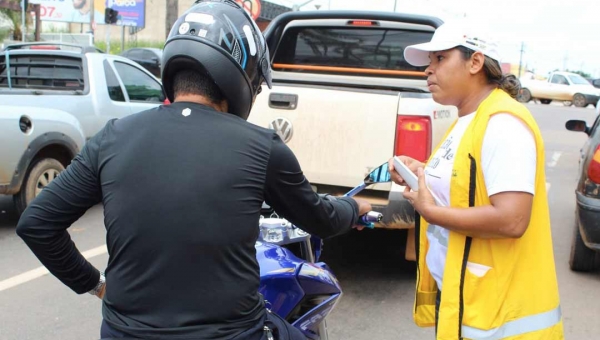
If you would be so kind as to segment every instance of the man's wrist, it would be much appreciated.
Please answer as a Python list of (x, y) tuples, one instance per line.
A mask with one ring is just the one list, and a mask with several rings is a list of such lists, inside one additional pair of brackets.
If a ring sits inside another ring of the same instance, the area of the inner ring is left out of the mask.
[(102, 291), (106, 282), (105, 276), (103, 272), (100, 272), (100, 275), (99, 280), (95, 287), (87, 293), (98, 296)]

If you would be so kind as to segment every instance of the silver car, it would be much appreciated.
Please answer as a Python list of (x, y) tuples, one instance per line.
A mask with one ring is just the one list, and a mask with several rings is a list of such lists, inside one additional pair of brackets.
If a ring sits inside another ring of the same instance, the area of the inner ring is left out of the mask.
[(0, 56), (0, 194), (13, 194), (17, 210), (20, 214), (35, 196), (66, 167), (83, 146), (85, 142), (101, 129), (109, 119), (124, 117), (163, 104), (165, 97), (160, 81), (144, 68), (130, 59), (67, 44), (30, 43), (10, 46)]

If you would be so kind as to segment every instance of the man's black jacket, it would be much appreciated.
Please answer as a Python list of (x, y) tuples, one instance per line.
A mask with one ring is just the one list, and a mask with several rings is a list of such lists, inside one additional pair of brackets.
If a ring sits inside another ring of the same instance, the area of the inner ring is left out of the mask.
[(83, 258), (69, 237), (67, 229), (92, 206), (103, 202), (109, 259), (106, 271), (107, 289), (103, 305), (103, 318), (115, 329), (144, 338), (163, 337), (212, 339), (229, 338), (256, 324), (265, 314), (259, 291), (259, 268), (254, 254), (261, 206), (264, 200), (281, 215), (306, 231), (324, 238), (347, 232), (358, 219), (358, 208), (353, 199), (324, 200), (314, 193), (293, 154), (274, 131), (255, 126), (234, 115), (218, 112), (206, 106), (184, 102), (177, 102), (110, 122), (88, 142), (66, 170), (47, 186), (25, 211), (18, 224), (17, 232), (51, 273), (80, 295), (92, 289), (99, 281), (99, 272)]

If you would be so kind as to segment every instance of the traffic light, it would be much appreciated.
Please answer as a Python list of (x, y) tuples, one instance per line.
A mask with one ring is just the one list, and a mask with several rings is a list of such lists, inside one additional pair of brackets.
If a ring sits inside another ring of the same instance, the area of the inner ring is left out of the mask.
[(106, 8), (105, 11), (105, 20), (104, 20), (106, 24), (113, 24), (117, 23), (118, 19), (118, 11), (111, 8)]

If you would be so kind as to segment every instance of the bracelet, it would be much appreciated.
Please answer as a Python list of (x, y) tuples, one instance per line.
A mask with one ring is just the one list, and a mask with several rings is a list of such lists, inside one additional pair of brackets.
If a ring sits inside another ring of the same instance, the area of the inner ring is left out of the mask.
[(91, 290), (88, 293), (92, 295), (98, 295), (105, 284), (106, 281), (105, 276), (103, 272), (100, 272), (100, 276), (99, 281), (95, 287)]

